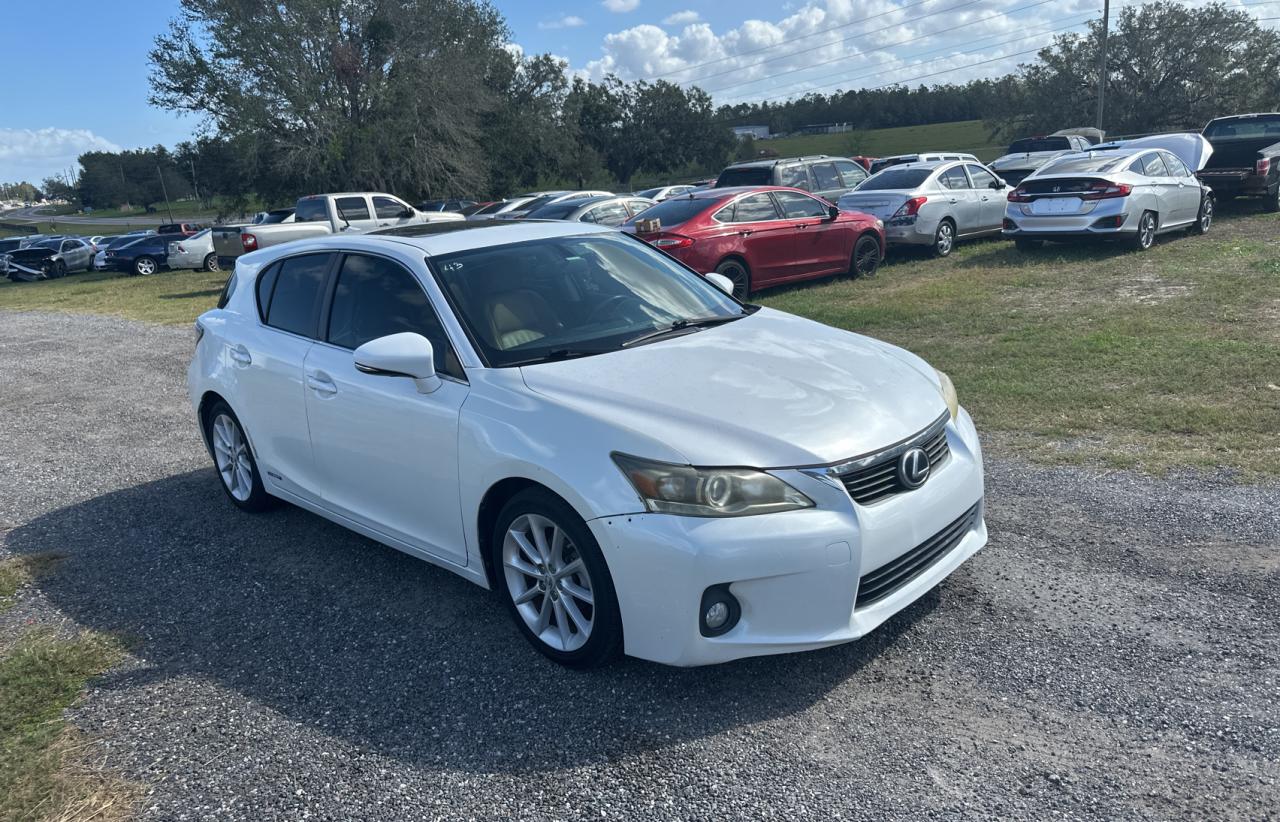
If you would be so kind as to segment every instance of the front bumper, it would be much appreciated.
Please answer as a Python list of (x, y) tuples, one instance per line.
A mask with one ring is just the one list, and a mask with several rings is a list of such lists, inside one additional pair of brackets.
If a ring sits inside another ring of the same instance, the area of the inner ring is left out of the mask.
[[(667, 664), (686, 666), (716, 663), (750, 656), (809, 650), (846, 642), (862, 637), (939, 583), (986, 543), (981, 448), (971, 419), (962, 409), (959, 419), (946, 425), (951, 454), (920, 488), (865, 505), (856, 505), (841, 485), (795, 469), (773, 471), (815, 501), (815, 508), (768, 515), (726, 519), (685, 517), (647, 513), (602, 517), (588, 523), (606, 556), (622, 612), (626, 654)], [(860, 579), (928, 541), (976, 505), (976, 514), (952, 548), (888, 595), (862, 607), (855, 607)], [(741, 606), (741, 617), (734, 627), (720, 636), (703, 636), (699, 622), (701, 597), (708, 587), (726, 584)]]

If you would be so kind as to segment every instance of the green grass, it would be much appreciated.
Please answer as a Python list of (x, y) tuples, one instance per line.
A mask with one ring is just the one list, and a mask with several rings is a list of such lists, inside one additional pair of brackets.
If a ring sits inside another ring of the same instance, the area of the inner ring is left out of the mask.
[(999, 240), (962, 244), (950, 258), (941, 261), (901, 255), (873, 280), (827, 282), (760, 295), (761, 303), (901, 344), (948, 372), (985, 435), (1044, 461), (1098, 464), (1160, 472), (1176, 466), (1225, 467), (1249, 476), (1280, 475), (1280, 298), (1280, 279), (1275, 276), (1280, 220), (1270, 215), (1221, 220), (1207, 238), (1171, 236), (1143, 255), (1111, 246), (1048, 246), (1038, 253), (1024, 254)]
[[(134, 789), (91, 763), (82, 742), (63, 716), (91, 679), (104, 673), (121, 658), (122, 650), (117, 641), (85, 631), (71, 636), (34, 628), (22, 634), (0, 654), (0, 820), (26, 820), (121, 819), (128, 816)], [(62, 559), (52, 553), (7, 559), (0, 563), (0, 612), (9, 605), (19, 588), (52, 571)]]
[(781, 138), (755, 142), (758, 149), (771, 149), (783, 157), (814, 154), (849, 155), (857, 153), (876, 157), (925, 151), (950, 150), (972, 153), (985, 161), (1002, 155), (1006, 146), (994, 144), (981, 120), (973, 120), (838, 134), (809, 135)]
[(31, 283), (0, 282), (0, 309), (41, 310), (109, 315), (163, 324), (186, 324), (215, 304), (227, 277), (223, 272), (183, 271), (163, 271), (149, 277), (136, 277), (117, 272), (104, 272), (73, 274), (61, 279)]
[[(131, 230), (146, 229), (152, 229), (156, 228), (156, 223), (132, 223), (127, 225), (106, 223), (102, 224), (87, 223), (75, 223), (52, 221), (44, 221), (37, 223), (29, 224), (34, 228), (36, 233), (45, 234), (63, 234), (86, 237), (97, 236), (112, 236), (122, 234)], [(0, 227), (0, 237), (19, 236), (31, 233)]]

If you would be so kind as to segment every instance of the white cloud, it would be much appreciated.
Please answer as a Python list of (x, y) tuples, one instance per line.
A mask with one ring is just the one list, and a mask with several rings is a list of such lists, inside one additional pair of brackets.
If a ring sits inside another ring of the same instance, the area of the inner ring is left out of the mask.
[(1035, 56), (1023, 53), (1048, 45), (1058, 29), (1082, 30), (1086, 21), (1097, 16), (1091, 0), (1066, 0), (1012, 13), (1027, 0), (985, 0), (943, 12), (906, 0), (808, 0), (770, 20), (750, 19), (719, 33), (692, 11), (674, 13), (663, 21), (667, 26), (688, 23), (677, 35), (652, 24), (637, 25), (604, 36), (600, 57), (587, 63), (584, 70), (593, 79), (612, 73), (625, 80), (658, 79), (702, 86), (719, 104), (882, 85), (957, 82), (1007, 73)]
[(120, 151), (121, 147), (87, 129), (69, 129), (49, 127), (38, 129), (0, 128), (0, 181), (15, 182), (25, 179), (38, 185), (43, 178), (77, 165), (78, 155), (90, 151)]
[(539, 29), (557, 29), (574, 28), (584, 26), (587, 22), (582, 18), (575, 15), (566, 15), (552, 21), (540, 22), (537, 24)]
[(633, 11), (639, 6), (640, 0), (602, 0), (601, 5), (608, 10), (615, 13), (624, 13)]
[(663, 24), (670, 26), (682, 25), (696, 22), (700, 20), (700, 16), (698, 12), (693, 10), (684, 10), (672, 14), (663, 19)]

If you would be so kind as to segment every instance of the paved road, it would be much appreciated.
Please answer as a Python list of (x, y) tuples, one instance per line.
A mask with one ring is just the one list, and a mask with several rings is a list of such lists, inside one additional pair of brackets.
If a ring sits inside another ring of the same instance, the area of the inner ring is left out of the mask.
[(950, 580), (861, 643), (813, 653), (682, 671), (629, 660), (605, 671), (572, 674), (528, 649), (495, 598), (446, 573), (290, 508), (251, 518), (226, 503), (195, 433), (182, 389), (191, 332), (105, 319), (0, 312), (0, 532), (0, 552), (59, 551), (69, 556), (61, 570), (0, 620), (0, 638), (25, 624), (63, 620), (136, 638), (135, 657), (92, 687), (73, 721), (104, 746), (108, 764), (147, 786), (142, 819), (944, 819), (1035, 818), (1262, 819), (1277, 814), (1280, 752), (1280, 492), (1197, 475), (1160, 481), (1123, 473), (1039, 468), (993, 456), (989, 470), (991, 544)]

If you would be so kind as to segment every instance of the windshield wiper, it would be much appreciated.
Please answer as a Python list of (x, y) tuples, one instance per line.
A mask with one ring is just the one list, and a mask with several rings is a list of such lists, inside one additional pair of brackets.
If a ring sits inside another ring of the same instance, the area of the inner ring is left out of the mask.
[(536, 357), (508, 363), (507, 367), (528, 365), (549, 362), (554, 362), (596, 355), (607, 352), (597, 349), (582, 349), (556, 348)]
[(722, 324), (739, 319), (747, 314), (738, 314), (726, 316), (715, 316), (687, 319), (679, 319), (666, 326), (621, 343), (621, 347), (625, 348), (660, 339), (688, 329), (694, 329)]

